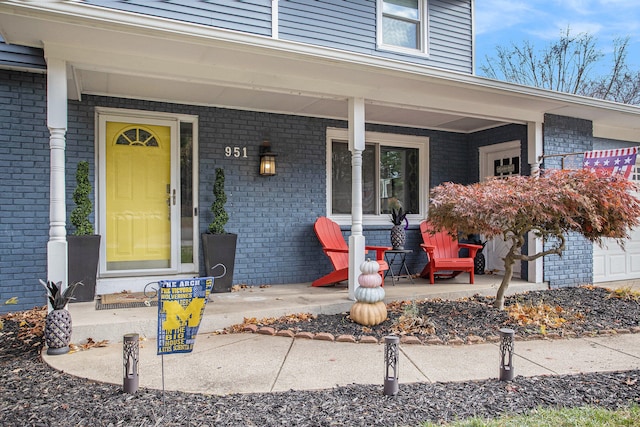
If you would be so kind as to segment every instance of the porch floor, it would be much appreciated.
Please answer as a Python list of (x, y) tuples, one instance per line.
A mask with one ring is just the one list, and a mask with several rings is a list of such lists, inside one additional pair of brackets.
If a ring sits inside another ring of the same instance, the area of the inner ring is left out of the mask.
[[(348, 290), (346, 282), (332, 287), (311, 287), (310, 283), (275, 285), (262, 288), (257, 286), (243, 289), (237, 292), (213, 294), (206, 306), (198, 333), (210, 333), (238, 323), (242, 323), (245, 317), (265, 318), (297, 313), (334, 314), (349, 311), (354, 301), (348, 300)], [(157, 307), (96, 310), (94, 302), (71, 303), (69, 307), (73, 322), (73, 343), (84, 343), (89, 337), (95, 341), (106, 340), (113, 342), (121, 342), (124, 334), (137, 333), (142, 337), (151, 338), (157, 337)], [(468, 274), (462, 274), (455, 278), (437, 281), (431, 286), (426, 279), (416, 278), (413, 284), (407, 279), (401, 279), (393, 285), (390, 277), (385, 280), (385, 302), (404, 300), (432, 298), (455, 299), (476, 294), (494, 296), (502, 280), (501, 275), (475, 275), (475, 285), (468, 284)], [(529, 283), (520, 279), (512, 279), (507, 294), (519, 293), (531, 290), (547, 289), (546, 283)]]

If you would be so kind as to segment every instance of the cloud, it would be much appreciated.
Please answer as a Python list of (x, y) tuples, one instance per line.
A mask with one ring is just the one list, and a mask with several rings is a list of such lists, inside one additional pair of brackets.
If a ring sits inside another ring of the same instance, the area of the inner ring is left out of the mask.
[(565, 9), (572, 14), (582, 15), (586, 15), (591, 14), (594, 8), (592, 4), (597, 2), (581, 0), (555, 0), (553, 3), (558, 7)]
[(493, 32), (497, 32), (517, 26), (526, 23), (530, 18), (530, 14), (537, 11), (531, 6), (531, 2), (519, 0), (515, 1), (509, 0), (488, 0), (486, 1), (479, 1), (475, 3), (476, 7), (475, 14), (476, 29), (476, 34), (480, 35)]
[(609, 42), (615, 38), (629, 36), (640, 41), (640, 0), (487, 0), (476, 2), (476, 35), (496, 34), (506, 30), (511, 30), (510, 36), (529, 36), (545, 40), (556, 40), (565, 29), (570, 28), (572, 34), (588, 33)]

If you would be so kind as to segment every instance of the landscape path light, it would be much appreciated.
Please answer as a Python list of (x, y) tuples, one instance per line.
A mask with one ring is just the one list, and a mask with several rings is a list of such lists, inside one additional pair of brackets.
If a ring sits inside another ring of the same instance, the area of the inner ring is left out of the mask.
[(123, 389), (125, 393), (133, 394), (137, 391), (139, 383), (139, 334), (132, 333), (124, 335), (123, 340)]
[(391, 335), (393, 336), (385, 336), (385, 367), (384, 390), (384, 395), (389, 395), (393, 396), (397, 394), (399, 389), (398, 380), (399, 345), (399, 337)]
[(499, 381), (511, 381), (514, 377), (513, 363), (514, 349), (514, 340), (515, 330), (507, 328), (503, 328), (499, 330), (501, 340), (500, 343), (500, 370)]

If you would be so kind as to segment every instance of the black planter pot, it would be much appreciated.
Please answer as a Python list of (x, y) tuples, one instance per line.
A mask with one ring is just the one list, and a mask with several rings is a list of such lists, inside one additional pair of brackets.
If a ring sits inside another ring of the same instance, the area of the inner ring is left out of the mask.
[(78, 286), (74, 293), (75, 299), (71, 302), (86, 302), (93, 301), (95, 297), (96, 280), (98, 268), (100, 241), (100, 235), (96, 235), (78, 236), (73, 235), (67, 236), (68, 248), (68, 284), (82, 282), (84, 286)]
[[(236, 250), (237, 234), (230, 233), (222, 234), (216, 234), (202, 233), (202, 243), (204, 256), (205, 272), (205, 277), (215, 277), (213, 291), (215, 293), (230, 292), (233, 282), (233, 276)], [(224, 267), (220, 266), (221, 263)]]

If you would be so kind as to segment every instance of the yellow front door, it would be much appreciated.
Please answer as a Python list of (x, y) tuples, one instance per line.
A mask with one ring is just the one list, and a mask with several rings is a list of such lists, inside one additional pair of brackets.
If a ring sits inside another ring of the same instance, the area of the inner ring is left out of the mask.
[(171, 267), (171, 205), (175, 196), (171, 191), (171, 127), (106, 121), (106, 238), (106, 267), (109, 272), (128, 270), (142, 270), (163, 269)]

